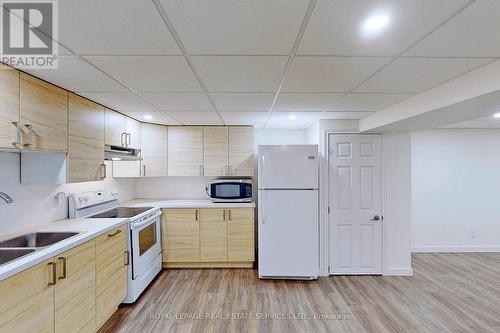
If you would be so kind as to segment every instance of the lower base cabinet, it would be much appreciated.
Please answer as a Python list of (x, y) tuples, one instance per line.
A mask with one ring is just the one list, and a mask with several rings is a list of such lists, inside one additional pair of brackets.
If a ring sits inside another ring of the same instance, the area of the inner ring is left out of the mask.
[(77, 332), (96, 332), (114, 312), (118, 306), (125, 298), (127, 293), (126, 266), (128, 262), (128, 254), (126, 250), (125, 225), (69, 250), (51, 259), (12, 276), (0, 282), (0, 332), (54, 332), (58, 333)]
[(217, 208), (191, 209), (173, 209), (163, 209), (163, 234), (162, 238), (164, 267), (178, 268), (187, 267), (253, 267), (255, 249), (254, 242), (254, 208), (243, 208), (221, 209)]

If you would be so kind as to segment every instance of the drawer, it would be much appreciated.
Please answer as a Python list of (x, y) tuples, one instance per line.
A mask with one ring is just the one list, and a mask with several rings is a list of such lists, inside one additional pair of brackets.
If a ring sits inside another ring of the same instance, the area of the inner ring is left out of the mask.
[(97, 271), (100, 271), (119, 259), (123, 261), (124, 253), (127, 249), (126, 241), (127, 223), (106, 233), (97, 237), (96, 240), (96, 261)]

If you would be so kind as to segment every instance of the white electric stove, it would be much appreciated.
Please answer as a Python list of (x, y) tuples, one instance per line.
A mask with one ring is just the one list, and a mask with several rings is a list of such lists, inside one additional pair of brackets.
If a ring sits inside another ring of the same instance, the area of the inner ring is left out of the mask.
[(69, 212), (70, 218), (125, 218), (129, 219), (128, 225), (127, 244), (131, 263), (128, 267), (128, 295), (123, 303), (133, 303), (161, 270), (162, 266), (161, 231), (161, 210), (157, 207), (123, 207), (119, 206), (119, 195), (116, 189), (110, 188), (98, 190), (76, 193), (69, 196)]

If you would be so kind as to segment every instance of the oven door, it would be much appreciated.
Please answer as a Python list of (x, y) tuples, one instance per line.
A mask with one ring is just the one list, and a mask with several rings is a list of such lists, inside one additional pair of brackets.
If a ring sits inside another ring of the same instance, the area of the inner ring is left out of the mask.
[(132, 267), (133, 279), (135, 279), (145, 271), (154, 258), (156, 258), (161, 252), (161, 216), (155, 216), (157, 217), (147, 220), (135, 222), (131, 224)]

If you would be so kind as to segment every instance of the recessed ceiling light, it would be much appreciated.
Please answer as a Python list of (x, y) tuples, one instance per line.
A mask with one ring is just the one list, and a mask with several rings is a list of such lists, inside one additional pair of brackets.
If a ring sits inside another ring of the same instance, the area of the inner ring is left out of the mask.
[(146, 120), (151, 120), (154, 118), (150, 115), (145, 115), (142, 117)]
[(390, 25), (391, 19), (389, 14), (385, 11), (379, 11), (371, 15), (364, 20), (361, 26), (360, 30), (363, 37), (374, 37), (380, 34)]
[(289, 115), (288, 119), (291, 120), (297, 119), (296, 118), (296, 116), (294, 115)]
[(496, 113), (495, 115), (494, 113), (494, 118), (500, 118), (500, 113)]

